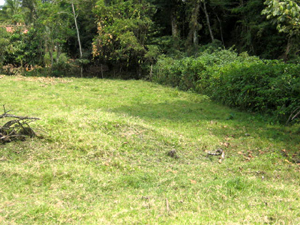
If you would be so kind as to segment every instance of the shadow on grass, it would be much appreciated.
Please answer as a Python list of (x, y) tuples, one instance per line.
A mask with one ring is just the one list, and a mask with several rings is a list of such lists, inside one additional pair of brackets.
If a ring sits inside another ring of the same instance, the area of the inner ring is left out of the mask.
[[(179, 123), (192, 129), (203, 127), (203, 129), (208, 129), (215, 135), (222, 139), (227, 136), (230, 136), (236, 138), (258, 138), (274, 144), (281, 143), (281, 146), (287, 145), (286, 149), (290, 147), (293, 151), (297, 151), (300, 141), (299, 135), (289, 132), (289, 128), (278, 125), (270, 125), (268, 122), (264, 121), (264, 117), (258, 114), (242, 112), (209, 101), (197, 102), (182, 100), (178, 100), (176, 101), (167, 101), (162, 103), (152, 104), (137, 103), (130, 105), (123, 105), (117, 108), (113, 109), (113, 112), (125, 114), (146, 120), (151, 123), (165, 123), (169, 125), (174, 126)], [(247, 137), (249, 132), (249, 137)]]
[(221, 107), (212, 103), (202, 102), (204, 103), (197, 103), (181, 100), (176, 101), (167, 101), (162, 103), (152, 104), (137, 103), (132, 105), (123, 105), (119, 107), (112, 110), (117, 113), (124, 113), (133, 116), (141, 118), (147, 120), (169, 120), (174, 122), (178, 122), (182, 121), (186, 122), (193, 121), (205, 120), (209, 121), (214, 120), (225, 120), (230, 115), (231, 111), (225, 107)]

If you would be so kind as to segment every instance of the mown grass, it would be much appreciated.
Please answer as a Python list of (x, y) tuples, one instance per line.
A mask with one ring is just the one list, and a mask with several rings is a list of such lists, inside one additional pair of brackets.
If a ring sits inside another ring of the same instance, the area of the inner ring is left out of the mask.
[[(142, 81), (130, 81), (65, 78), (67, 79), (49, 78), (5, 76), (0, 79), (0, 104), (4, 104), (11, 114), (40, 117), (41, 120), (30, 124), (40, 137), (21, 142), (13, 142), (0, 146), (0, 224), (264, 224), (300, 224), (300, 169), (298, 164), (300, 148), (299, 128), (272, 125), (263, 117), (253, 114), (243, 113), (211, 102), (208, 97), (186, 92)], [(218, 156), (207, 157), (206, 151), (213, 151), (220, 147), (226, 150), (226, 158), (222, 163), (218, 163)], [(174, 149), (178, 157), (171, 157), (166, 154)]]

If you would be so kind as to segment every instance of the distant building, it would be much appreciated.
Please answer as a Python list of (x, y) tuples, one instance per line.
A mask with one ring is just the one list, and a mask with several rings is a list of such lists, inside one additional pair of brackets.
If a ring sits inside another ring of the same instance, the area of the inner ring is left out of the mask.
[(22, 33), (24, 34), (28, 33), (28, 29), (22, 25), (20, 24), (16, 24), (18, 25), (11, 26), (7, 26), (5, 27), (7, 32), (12, 33), (14, 33), (15, 29), (15, 27), (22, 27), (23, 29)]
[(7, 32), (11, 33), (15, 32), (14, 31), (13, 27), (11, 27), (7, 26), (6, 29)]

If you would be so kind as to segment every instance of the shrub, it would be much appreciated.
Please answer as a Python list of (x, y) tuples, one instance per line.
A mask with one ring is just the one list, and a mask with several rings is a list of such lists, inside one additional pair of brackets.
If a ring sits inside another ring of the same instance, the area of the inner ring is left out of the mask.
[(296, 109), (300, 106), (300, 77), (299, 73), (300, 69), (300, 64), (288, 64), (275, 60), (261, 60), (257, 57), (250, 57), (246, 52), (239, 55), (235, 52), (230, 50), (220, 50), (212, 52), (207, 51), (200, 54), (197, 58), (189, 57), (182, 58), (177, 60), (169, 57), (164, 56), (160, 57), (154, 68), (153, 80), (159, 83), (176, 87), (182, 90), (193, 90), (199, 93), (208, 95), (213, 99), (218, 101), (226, 105), (237, 107), (241, 109), (268, 114), (273, 116), (278, 121), (284, 122), (291, 114)]
[(219, 69), (222, 65), (225, 65), (239, 59), (243, 58), (235, 52), (231, 50), (220, 49), (217, 51), (213, 51), (209, 49), (207, 51), (203, 52), (196, 58), (192, 57), (184, 57), (180, 59), (174, 59), (170, 57), (162, 56), (159, 58), (157, 63), (154, 67), (154, 71), (153, 81), (163, 84), (172, 86), (177, 87), (182, 90), (187, 90), (191, 89), (200, 91), (207, 86), (201, 87), (196, 83), (200, 80), (203, 80), (202, 86), (210, 74)]
[[(51, 76), (58, 77), (66, 76), (69, 73), (71, 66), (68, 61), (69, 59), (65, 53), (62, 53), (60, 54), (58, 60), (57, 58), (57, 54), (55, 51), (53, 54), (53, 65), (52, 65), (50, 73), (51, 73)], [(47, 67), (51, 66), (51, 58), (49, 54), (50, 53), (46, 53), (44, 57), (44, 61)]]
[(300, 105), (300, 78), (299, 73), (300, 69), (300, 65), (288, 64), (276, 61), (263, 61), (248, 62), (235, 62), (222, 67), (219, 72), (219, 74), (215, 74), (210, 77), (210, 85), (207, 89), (207, 91), (212, 98), (225, 104), (231, 106), (236, 106), (242, 109), (264, 113), (275, 116), (277, 120), (284, 121), (291, 114), (294, 109)]

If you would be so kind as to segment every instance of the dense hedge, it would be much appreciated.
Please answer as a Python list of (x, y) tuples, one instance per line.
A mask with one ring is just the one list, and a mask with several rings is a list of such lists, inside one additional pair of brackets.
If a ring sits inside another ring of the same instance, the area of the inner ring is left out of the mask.
[(267, 114), (271, 115), (281, 122), (286, 121), (293, 111), (300, 106), (300, 64), (288, 64), (274, 60), (261, 60), (256, 57), (251, 57), (244, 53), (239, 55), (233, 51), (227, 50), (221, 50), (211, 53), (204, 53), (196, 58), (189, 57), (178, 59), (173, 59), (169, 57), (163, 57), (159, 59), (154, 69), (154, 75), (153, 80), (159, 83), (177, 87), (182, 90), (192, 90), (210, 96), (211, 98), (229, 106), (234, 106), (244, 110), (248, 110)]

